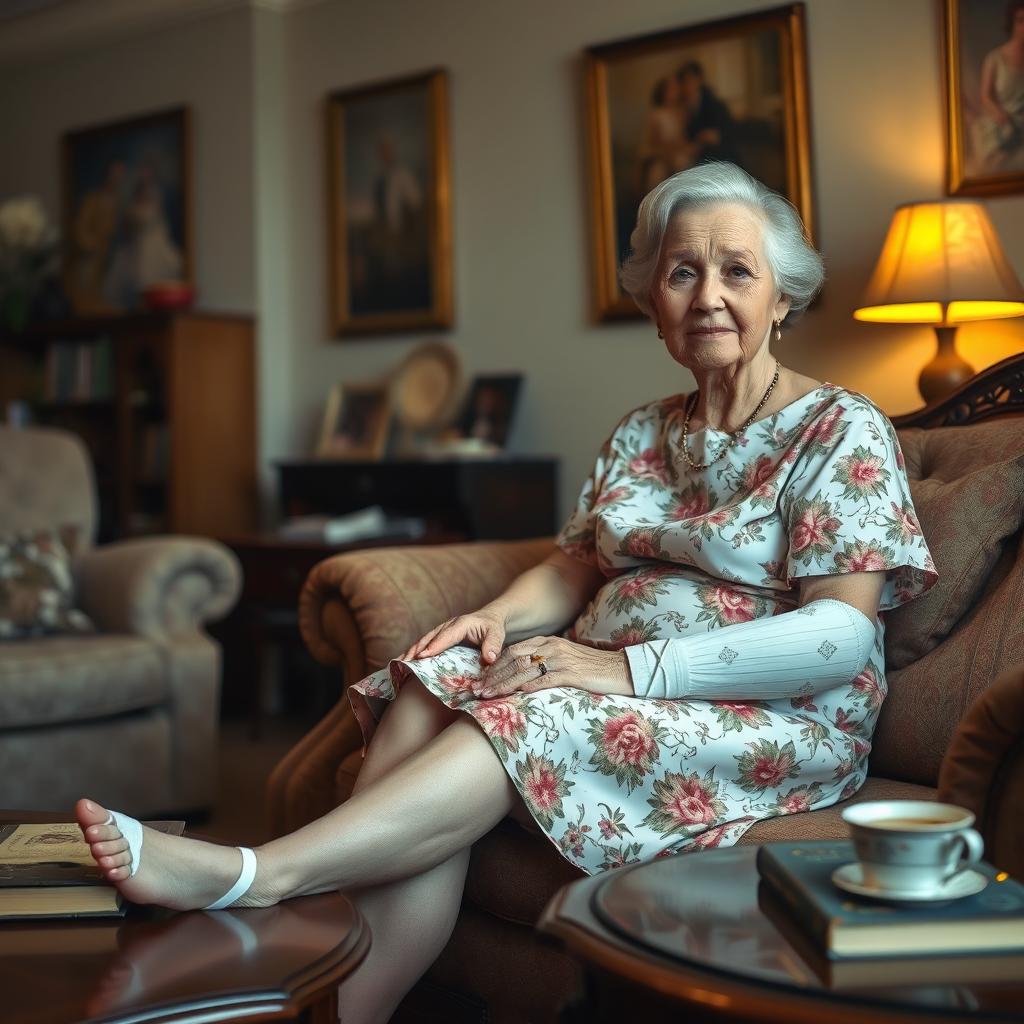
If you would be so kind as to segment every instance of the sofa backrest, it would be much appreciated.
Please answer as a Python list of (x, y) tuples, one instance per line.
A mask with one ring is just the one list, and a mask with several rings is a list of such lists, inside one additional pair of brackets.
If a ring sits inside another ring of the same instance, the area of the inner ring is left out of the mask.
[(0, 426), (0, 537), (38, 529), (73, 527), (77, 529), (76, 547), (80, 552), (94, 544), (97, 518), (96, 491), (90, 458), (81, 440), (74, 434), (62, 430), (34, 428), (19, 430)]
[[(972, 554), (945, 577), (947, 590), (942, 606), (950, 630), (944, 637), (916, 638), (920, 656), (908, 660), (908, 626), (913, 629), (914, 601), (892, 614), (887, 625), (887, 674), (889, 689), (874, 736), (869, 772), (874, 775), (935, 786), (944, 751), (967, 708), (1003, 669), (1024, 662), (1024, 541), (1020, 527), (1024, 506), (1024, 416), (1008, 416), (971, 425), (898, 431), (910, 482), (926, 481), (919, 493), (968, 478), (979, 482), (971, 486), (943, 488), (932, 515), (933, 548), (941, 578), (944, 570), (938, 550)], [(922, 528), (928, 541), (930, 529), (922, 514)], [(1004, 521), (992, 522), (995, 507)]]

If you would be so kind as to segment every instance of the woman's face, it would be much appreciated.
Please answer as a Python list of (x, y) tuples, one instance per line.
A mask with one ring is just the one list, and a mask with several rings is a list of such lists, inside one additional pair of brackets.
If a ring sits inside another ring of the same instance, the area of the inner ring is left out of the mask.
[(692, 370), (719, 369), (750, 361), (768, 340), (773, 321), (785, 317), (790, 303), (778, 294), (764, 252), (762, 218), (742, 204), (725, 203), (680, 212), (672, 219), (665, 234), (650, 298), (669, 354), (680, 364)]

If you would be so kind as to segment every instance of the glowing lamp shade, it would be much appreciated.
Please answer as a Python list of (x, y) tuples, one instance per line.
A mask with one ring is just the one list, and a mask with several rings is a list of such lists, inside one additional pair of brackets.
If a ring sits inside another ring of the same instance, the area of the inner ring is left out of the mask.
[(880, 257), (866, 289), (863, 304), (853, 314), (857, 320), (880, 323), (934, 324), (938, 340), (938, 354), (923, 370), (918, 384), (927, 403), (939, 399), (974, 374), (972, 367), (956, 353), (954, 339), (956, 325), (972, 321), (1024, 316), (1024, 290), (1008, 261), (986, 210), (978, 203), (966, 199), (941, 202), (909, 204), (896, 208)]

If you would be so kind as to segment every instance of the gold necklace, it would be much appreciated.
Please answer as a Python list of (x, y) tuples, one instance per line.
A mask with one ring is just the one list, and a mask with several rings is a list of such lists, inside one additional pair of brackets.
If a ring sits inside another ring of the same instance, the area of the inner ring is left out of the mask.
[(777, 361), (773, 377), (760, 401), (746, 421), (735, 431), (730, 433), (729, 440), (714, 459), (706, 463), (696, 463), (689, 453), (688, 446), (689, 424), (699, 396), (699, 392), (695, 390), (692, 403), (688, 401), (683, 424), (680, 452), (691, 469), (698, 471), (707, 469), (722, 459), (727, 452), (736, 444), (740, 436), (753, 422), (757, 415), (767, 402), (779, 379), (780, 369)]

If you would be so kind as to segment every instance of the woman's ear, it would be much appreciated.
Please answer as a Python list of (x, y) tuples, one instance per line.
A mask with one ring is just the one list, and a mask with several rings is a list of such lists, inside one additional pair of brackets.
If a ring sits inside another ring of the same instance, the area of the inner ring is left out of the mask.
[(774, 318), (781, 323), (785, 318), (790, 310), (791, 306), (791, 301), (788, 296), (781, 294), (774, 305)]

